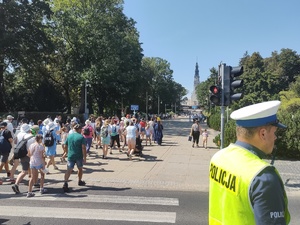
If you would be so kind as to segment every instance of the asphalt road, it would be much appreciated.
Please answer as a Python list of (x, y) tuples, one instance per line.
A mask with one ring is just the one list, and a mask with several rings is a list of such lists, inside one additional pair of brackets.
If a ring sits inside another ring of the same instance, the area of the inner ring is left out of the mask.
[(10, 191), (10, 187), (5, 185), (3, 190), (0, 194), (1, 201), (0, 212), (0, 224), (6, 224), (55, 225), (59, 224), (72, 225), (77, 225), (81, 224), (90, 225), (102, 224), (109, 225), (120, 225), (141, 224), (145, 225), (158, 224), (194, 225), (207, 224), (208, 194), (201, 192), (187, 192), (127, 189), (123, 190), (99, 188), (99, 190), (78, 191), (67, 194), (57, 194), (58, 190), (50, 190), (47, 195), (41, 196), (38, 192), (34, 198), (28, 199), (24, 193), (20, 195), (15, 195)]
[[(167, 224), (184, 225), (207, 225), (208, 203), (208, 192), (202, 192), (166, 191), (134, 189), (103, 188), (99, 187), (98, 190), (77, 190), (68, 194), (63, 194), (60, 190), (50, 189), (48, 195), (40, 196), (37, 191), (35, 198), (27, 199), (25, 193), (20, 195), (16, 195), (12, 193), (9, 185), (4, 185), (0, 194), (1, 203), (0, 210), (0, 224), (23, 225), (56, 225), (60, 224), (69, 225), (94, 225), (98, 224), (109, 225), (139, 225)], [(300, 220), (299, 210), (300, 208), (300, 196), (290, 194), (289, 199), (289, 206), (292, 217), (291, 225), (298, 225)]]

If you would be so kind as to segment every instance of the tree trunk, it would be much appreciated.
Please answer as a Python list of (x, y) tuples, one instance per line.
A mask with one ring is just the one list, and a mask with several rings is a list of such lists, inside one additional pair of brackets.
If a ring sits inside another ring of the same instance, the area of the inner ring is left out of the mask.
[(4, 89), (5, 91), (4, 82), (4, 71), (3, 60), (0, 60), (0, 110), (1, 112), (5, 112), (6, 111), (6, 107), (4, 101), (4, 92), (5, 94)]
[(68, 89), (69, 88), (64, 88), (65, 92), (65, 95), (67, 107), (67, 114), (70, 114), (71, 112), (72, 105), (71, 102), (70, 93)]
[(103, 112), (104, 108), (102, 103), (101, 105), (101, 101), (98, 101), (98, 113), (99, 115), (103, 115)]
[(81, 92), (80, 103), (79, 113), (81, 114), (85, 113), (85, 85), (83, 84), (81, 88)]
[(0, 5), (0, 45), (0, 112), (5, 112), (6, 110), (6, 106), (4, 100), (5, 87), (4, 82), (4, 55), (1, 54), (5, 54), (4, 51), (3, 41), (4, 37), (5, 28), (4, 24), (5, 18), (5, 14), (3, 6), (8, 2), (5, 0), (3, 0), (1, 5), (1, 2)]

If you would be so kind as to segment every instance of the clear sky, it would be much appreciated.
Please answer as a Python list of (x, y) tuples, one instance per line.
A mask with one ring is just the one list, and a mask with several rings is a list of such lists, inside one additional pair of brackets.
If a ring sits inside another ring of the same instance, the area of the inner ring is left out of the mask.
[(193, 80), (195, 72), (195, 65), (197, 61), (199, 65), (200, 82), (205, 81), (210, 74), (210, 68), (217, 67), (222, 62), (232, 66), (237, 66), (240, 60), (247, 51), (250, 55), (255, 52), (259, 52), (263, 58), (270, 57), (273, 51), (280, 52), (282, 48), (289, 48), (295, 51), (299, 54), (300, 50), (300, 0), (294, 0), (176, 0), (124, 0), (124, 12), (127, 17), (132, 18), (137, 22), (136, 27), (139, 32), (143, 50), (144, 56), (149, 57), (159, 57), (169, 62), (173, 73), (174, 80), (179, 83), (189, 91), (188, 95), (189, 99), (193, 89)]

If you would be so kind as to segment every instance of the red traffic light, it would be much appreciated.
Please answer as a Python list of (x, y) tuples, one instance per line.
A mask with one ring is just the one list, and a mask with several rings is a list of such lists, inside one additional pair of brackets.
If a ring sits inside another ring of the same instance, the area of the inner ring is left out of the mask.
[(216, 87), (214, 87), (213, 92), (215, 94), (219, 93), (218, 92), (218, 88)]
[(214, 86), (214, 85), (210, 87), (210, 90), (212, 94), (216, 95), (220, 94), (220, 87), (216, 86)]
[(222, 105), (221, 104), (221, 88), (218, 86), (213, 85), (213, 86), (210, 87), (210, 91), (212, 94), (210, 97), (210, 101), (214, 104), (218, 106)]

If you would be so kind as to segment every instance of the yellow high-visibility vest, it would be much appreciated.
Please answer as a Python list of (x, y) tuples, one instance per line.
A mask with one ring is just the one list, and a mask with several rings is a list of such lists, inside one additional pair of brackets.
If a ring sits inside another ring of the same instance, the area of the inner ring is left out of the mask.
[[(271, 165), (252, 153), (235, 144), (231, 144), (226, 148), (216, 153), (212, 158), (210, 164), (210, 179), (209, 202), (209, 225), (252, 225), (256, 224), (255, 221), (254, 211), (252, 207), (249, 195), (249, 189), (254, 178), (265, 168)], [(290, 217), (287, 208), (287, 198), (285, 193), (285, 198), (286, 207), (285, 217), (288, 224)]]

